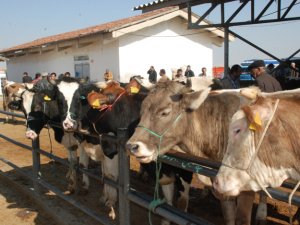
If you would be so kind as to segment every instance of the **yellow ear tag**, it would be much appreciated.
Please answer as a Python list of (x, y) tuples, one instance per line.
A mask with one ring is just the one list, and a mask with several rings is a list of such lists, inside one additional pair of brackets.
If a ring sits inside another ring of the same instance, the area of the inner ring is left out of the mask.
[(51, 101), (51, 98), (49, 96), (45, 95), (44, 98), (45, 101)]
[(139, 89), (136, 87), (130, 87), (130, 92), (133, 94), (135, 94), (139, 92)]
[(101, 105), (99, 100), (97, 99), (92, 103), (92, 107), (97, 109), (100, 108), (100, 104)]
[(258, 129), (256, 128), (258, 128), (262, 126), (262, 122), (259, 114), (257, 112), (254, 117), (254, 121), (249, 125), (249, 129), (254, 130), (254, 131)]

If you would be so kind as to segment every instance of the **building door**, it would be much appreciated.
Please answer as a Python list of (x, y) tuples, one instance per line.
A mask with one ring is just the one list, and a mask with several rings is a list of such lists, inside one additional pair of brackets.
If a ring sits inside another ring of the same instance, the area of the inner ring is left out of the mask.
[(78, 78), (90, 79), (90, 69), (89, 56), (75, 56), (74, 59), (75, 73), (75, 77)]

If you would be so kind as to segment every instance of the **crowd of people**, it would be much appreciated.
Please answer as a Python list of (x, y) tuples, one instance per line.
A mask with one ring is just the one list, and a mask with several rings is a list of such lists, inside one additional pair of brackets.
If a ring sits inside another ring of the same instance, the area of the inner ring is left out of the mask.
[(45, 72), (40, 73), (36, 73), (34, 79), (27, 73), (29, 72), (24, 72), (23, 75), (22, 79), (22, 83), (31, 83), (35, 84), (36, 83), (40, 80), (44, 78), (47, 78), (49, 80), (56, 80), (57, 78), (61, 78), (65, 76), (68, 77), (66, 76), (70, 77), (71, 76), (70, 72), (66, 72), (61, 74), (57, 77), (57, 74), (54, 72), (49, 73)]
[[(282, 90), (281, 83), (274, 77), (275, 66), (270, 64), (266, 66), (263, 60), (257, 60), (248, 66), (248, 70), (257, 86), (264, 92), (271, 92), (278, 91)], [(184, 81), (190, 77), (195, 77), (195, 74), (190, 65), (189, 64), (184, 72), (182, 68), (178, 68), (176, 72), (172, 76), (170, 79), (166, 74), (165, 69), (160, 69), (159, 74), (159, 78), (154, 66), (150, 66), (150, 68), (147, 72), (149, 82), (154, 84), (159, 81), (171, 80)], [(213, 78), (219, 85), (223, 89), (237, 89), (241, 88), (240, 77), (243, 71), (241, 65), (236, 64), (228, 69), (228, 74), (221, 79)], [(290, 77), (295, 78), (299, 78), (299, 70), (293, 62), (290, 70)], [(207, 68), (202, 66), (201, 72), (197, 77), (207, 77)]]
[[(248, 70), (255, 81), (257, 86), (264, 92), (271, 92), (283, 90), (279, 81), (275, 78), (275, 74), (274, 65), (268, 64), (270, 65), (266, 66), (263, 60), (257, 60), (248, 66)], [(166, 81), (171, 79), (177, 81), (182, 82), (186, 80), (186, 78), (195, 77), (195, 74), (190, 65), (189, 64), (184, 72), (182, 68), (177, 69), (176, 73), (174, 73), (170, 79), (166, 74), (166, 70), (161, 68), (158, 74), (152, 65), (147, 72), (149, 82), (153, 84), (159, 81)], [(242, 73), (242, 69), (240, 65), (236, 64), (228, 69), (228, 74), (221, 79), (215, 79), (220, 86), (220, 88), (227, 89), (238, 89), (241, 87), (240, 82), (240, 76)], [(35, 84), (44, 77), (48, 79), (49, 81), (71, 76), (70, 72), (66, 72), (57, 76), (56, 72), (48, 73), (45, 72), (41, 73), (36, 73), (34, 79), (25, 72), (24, 71), (22, 81), (24, 83), (31, 83)], [(292, 62), (290, 72), (290, 77), (295, 78), (299, 78), (299, 70), (296, 66), (296, 64)], [(105, 82), (108, 82), (114, 79), (112, 72), (107, 68), (103, 76)], [(207, 77), (207, 68), (202, 66), (201, 72), (197, 77)]]

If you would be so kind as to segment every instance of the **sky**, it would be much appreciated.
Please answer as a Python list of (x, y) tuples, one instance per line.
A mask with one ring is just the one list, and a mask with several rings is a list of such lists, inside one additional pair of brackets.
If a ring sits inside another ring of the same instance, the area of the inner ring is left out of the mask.
[[(39, 38), (84, 28), (140, 14), (142, 11), (132, 11), (133, 7), (141, 4), (149, 2), (149, 0), (25, 0), (12, 0), (6, 1), (2, 0), (0, 3), (1, 10), (0, 15), (0, 49), (2, 49), (25, 43)], [(300, 34), (300, 21), (291, 21), (287, 22), (236, 27), (230, 28), (236, 33), (268, 51), (279, 58), (288, 57), (300, 48), (299, 40)], [(235, 41), (230, 43), (229, 58), (229, 65), (240, 64), (243, 60), (257, 58), (263, 59), (271, 58), (263, 54), (239, 40), (235, 38)], [(214, 66), (222, 66), (224, 61), (224, 51), (223, 47), (214, 47)], [(298, 0), (297, 4), (291, 12), (291, 15), (300, 17), (300, 0)], [(219, 11), (210, 15), (208, 19), (215, 22), (219, 21)], [(240, 2), (236, 1), (235, 3), (230, 3), (227, 7), (228, 12), (234, 10)], [(266, 12), (266, 14), (272, 13), (265, 19), (271, 19), (277, 14), (272, 14), (275, 10), (275, 6)], [(247, 8), (237, 19), (249, 19)], [(200, 14), (204, 11), (205, 7), (192, 7), (195, 13)], [(258, 0), (256, 4), (261, 8), (269, 1), (267, 0)], [(284, 6), (292, 0), (285, 0), (281, 4)], [(300, 56), (299, 52), (296, 56)]]

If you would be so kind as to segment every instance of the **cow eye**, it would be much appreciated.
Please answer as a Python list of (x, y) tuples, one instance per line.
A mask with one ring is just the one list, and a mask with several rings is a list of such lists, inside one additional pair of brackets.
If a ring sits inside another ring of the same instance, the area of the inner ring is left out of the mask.
[(161, 116), (164, 117), (168, 116), (170, 114), (171, 110), (170, 108), (166, 108), (168, 109), (164, 109), (161, 113)]
[(239, 128), (238, 128), (234, 130), (235, 134), (236, 134), (240, 133), (241, 129)]

